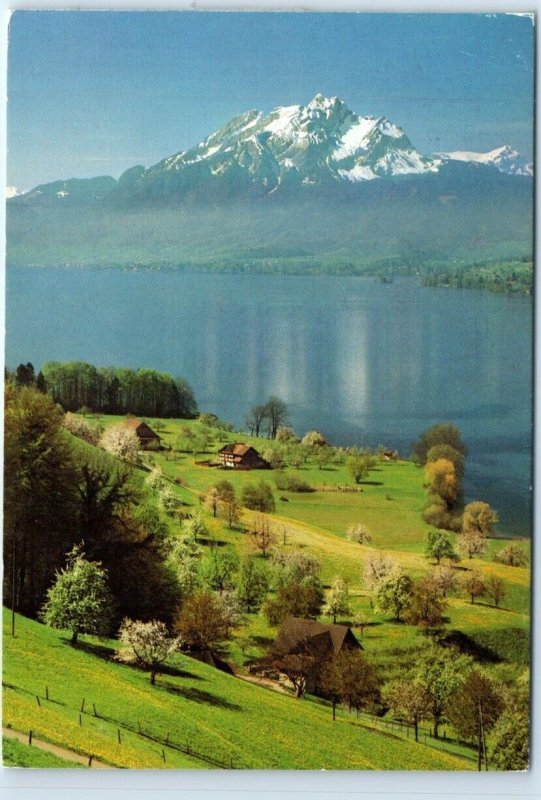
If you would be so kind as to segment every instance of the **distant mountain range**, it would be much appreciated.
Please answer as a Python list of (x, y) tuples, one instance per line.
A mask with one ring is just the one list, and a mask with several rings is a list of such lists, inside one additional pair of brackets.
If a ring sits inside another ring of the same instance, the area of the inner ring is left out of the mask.
[[(253, 110), (236, 117), (193, 148), (168, 157), (148, 169), (135, 165), (121, 176), (63, 180), (41, 185), (19, 196), (12, 186), (8, 207), (8, 259), (10, 263), (140, 264), (177, 266), (212, 262), (255, 261), (278, 259), (282, 267), (293, 259), (355, 259), (365, 267), (376, 258), (432, 260), (467, 257), (463, 252), (522, 254), (531, 247), (532, 164), (506, 145), (488, 153), (454, 152), (425, 155), (417, 150), (403, 130), (384, 117), (358, 116), (336, 97), (327, 98), (319, 94), (307, 104), (277, 108), (267, 115)], [(423, 219), (432, 225), (432, 231), (418, 227)]]

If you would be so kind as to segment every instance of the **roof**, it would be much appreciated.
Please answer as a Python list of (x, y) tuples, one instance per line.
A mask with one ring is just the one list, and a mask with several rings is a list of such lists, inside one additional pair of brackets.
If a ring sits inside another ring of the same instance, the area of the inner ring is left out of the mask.
[(244, 456), (251, 450), (257, 453), (253, 447), (242, 443), (231, 443), (226, 445), (219, 450), (219, 453), (225, 453), (237, 456)]
[(140, 419), (134, 418), (130, 418), (125, 421), (124, 426), (129, 429), (132, 430), (140, 435), (144, 435), (158, 439), (160, 438), (157, 433), (154, 432), (147, 423)]
[(344, 625), (336, 624), (324, 624), (315, 620), (293, 617), (288, 617), (283, 623), (273, 647), (275, 653), (281, 655), (294, 652), (301, 644), (305, 645), (307, 639), (311, 640), (309, 644), (310, 650), (323, 648), (329, 650), (330, 648), (328, 644), (329, 638), (335, 653), (340, 652), (344, 645), (355, 646), (360, 646), (349, 627)]

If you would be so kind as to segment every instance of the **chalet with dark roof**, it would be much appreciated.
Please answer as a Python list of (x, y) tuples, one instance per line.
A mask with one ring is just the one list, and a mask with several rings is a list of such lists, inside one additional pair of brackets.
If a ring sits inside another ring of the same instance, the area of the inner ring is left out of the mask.
[(129, 418), (124, 422), (124, 427), (134, 432), (139, 440), (142, 449), (160, 449), (161, 445), (161, 438), (152, 430), (148, 424), (141, 420), (136, 418)]
[(363, 649), (349, 626), (337, 624), (324, 624), (315, 620), (293, 617), (288, 617), (283, 623), (272, 649), (272, 661), (276, 668), (290, 677), (295, 673), (303, 674), (303, 687), (308, 691), (317, 692), (318, 680), (322, 667), (327, 660), (345, 650)]
[(240, 443), (230, 443), (221, 448), (218, 452), (220, 463), (223, 467), (235, 469), (242, 469), (246, 470), (253, 469), (266, 469), (271, 468), (269, 464), (258, 452), (254, 447)]

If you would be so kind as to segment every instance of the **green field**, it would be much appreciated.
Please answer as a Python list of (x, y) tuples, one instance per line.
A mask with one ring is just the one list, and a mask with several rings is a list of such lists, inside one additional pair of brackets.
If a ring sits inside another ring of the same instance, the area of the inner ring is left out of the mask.
[[(333, 724), (328, 707), (313, 699), (296, 700), (288, 693), (273, 691), (224, 674), (180, 654), (152, 688), (147, 674), (111, 661), (118, 643), (84, 637), (79, 648), (70, 647), (69, 636), (18, 616), (15, 639), (10, 636), (9, 617), (4, 617), (4, 724), (97, 759), (119, 767), (158, 768), (471, 769), (471, 752), (453, 744), (455, 754), (408, 741), (403, 732), (373, 729), (373, 720), (342, 713)], [(321, 470), (310, 456), (302, 467), (287, 470), (298, 475), (315, 490), (304, 494), (276, 489), (274, 471), (228, 471), (201, 462), (217, 463), (217, 451), (228, 441), (243, 441), (264, 452), (270, 442), (243, 434), (203, 427), (199, 421), (146, 419), (159, 433), (168, 449), (143, 453), (134, 475), (141, 485), (152, 466), (160, 466), (185, 515), (202, 510), (209, 533), (207, 543), (229, 545), (242, 554), (255, 552), (245, 529), (254, 513), (244, 508), (241, 519), (232, 529), (203, 505), (202, 498), (210, 486), (227, 477), (239, 493), (246, 483), (263, 479), (273, 485), (277, 511), (270, 516), (277, 530), (287, 534), (278, 538), (276, 547), (289, 551), (303, 549), (319, 557), (326, 589), (337, 575), (348, 579), (352, 613), (338, 622), (350, 623), (360, 615), (368, 622), (362, 633), (355, 629), (367, 656), (384, 680), (401, 674), (412, 665), (416, 652), (427, 637), (414, 627), (395, 622), (372, 610), (369, 592), (362, 579), (362, 560), (373, 549), (387, 553), (414, 578), (425, 574), (431, 566), (424, 554), (427, 527), (421, 516), (424, 501), (423, 470), (406, 460), (380, 461), (357, 488), (339, 455)], [(492, 671), (505, 668), (517, 677), (529, 662), (530, 568), (509, 567), (494, 562), (491, 556), (507, 542), (491, 539), (486, 557), (463, 561), (456, 567), (460, 575), (471, 568), (503, 578), (506, 595), (499, 609), (484, 600), (474, 604), (460, 591), (449, 596), (443, 635)], [(248, 660), (261, 656), (278, 633), (262, 613), (246, 614), (220, 654), (242, 673)], [(352, 543), (345, 536), (348, 525), (362, 521), (373, 534), (370, 546)], [(208, 437), (204, 453), (186, 452), (180, 443), (187, 430)], [(177, 514), (166, 518), (171, 537), (182, 535), (182, 521)], [(109, 426), (125, 418), (87, 416), (88, 423)]]
[[(4, 724), (25, 732), (31, 729), (38, 737), (120, 767), (157, 768), (211, 768), (220, 766), (224, 768), (385, 769), (433, 769), (456, 770), (473, 768), (469, 760), (389, 734), (388, 730), (374, 731), (365, 723), (345, 714), (334, 722), (327, 706), (293, 698), (223, 674), (186, 656), (178, 657), (166, 675), (158, 676), (156, 685), (151, 687), (146, 673), (110, 661), (116, 642), (86, 638), (81, 648), (73, 648), (63, 634), (17, 616), (15, 639), (10, 636), (10, 614), (4, 613)], [(83, 698), (86, 704), (79, 722)]]

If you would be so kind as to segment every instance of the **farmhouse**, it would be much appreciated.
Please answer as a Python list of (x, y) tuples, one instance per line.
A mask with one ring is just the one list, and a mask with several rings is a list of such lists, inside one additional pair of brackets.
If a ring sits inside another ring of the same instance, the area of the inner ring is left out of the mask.
[(325, 661), (345, 650), (363, 649), (355, 637), (350, 627), (338, 624), (324, 624), (314, 620), (294, 617), (288, 617), (283, 623), (272, 649), (272, 660), (275, 667), (281, 672), (287, 674), (290, 679), (296, 674), (302, 677), (303, 687), (308, 691), (317, 691), (318, 679)]
[(273, 653), (278, 656), (283, 656), (302, 652), (308, 650), (319, 656), (323, 659), (339, 653), (345, 649), (363, 649), (349, 626), (337, 624), (324, 624), (315, 620), (301, 618), (290, 616), (283, 623), (273, 647)]
[(230, 443), (221, 448), (218, 452), (219, 459), (222, 466), (229, 468), (244, 469), (268, 469), (270, 465), (260, 455), (254, 447), (239, 443)]
[(129, 418), (124, 424), (125, 427), (133, 431), (138, 438), (142, 449), (159, 449), (161, 445), (161, 438), (143, 421), (136, 418)]

